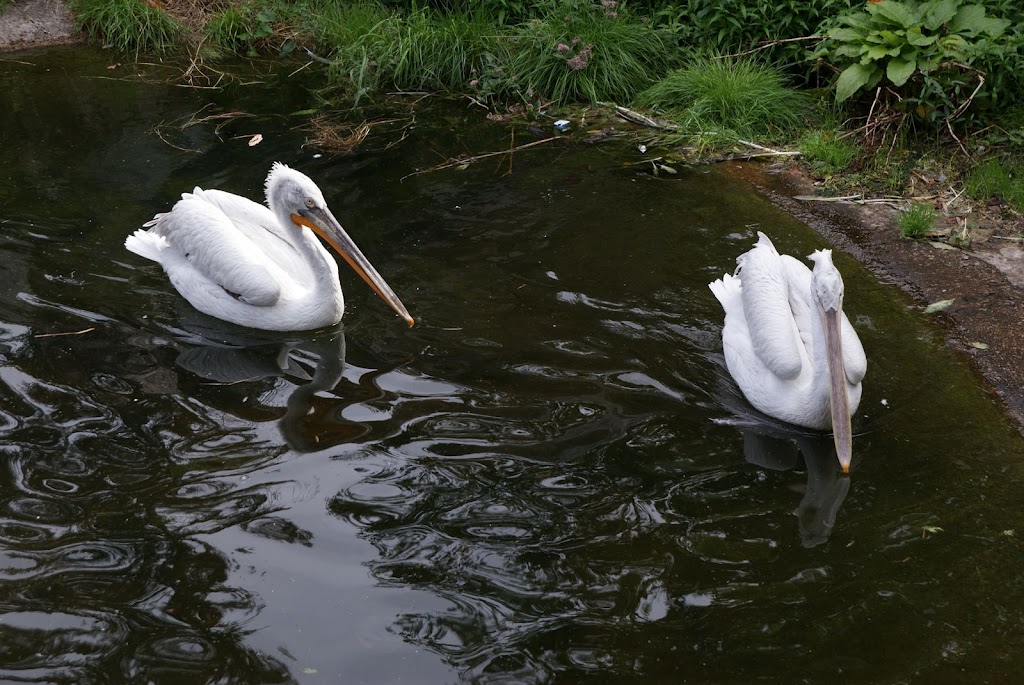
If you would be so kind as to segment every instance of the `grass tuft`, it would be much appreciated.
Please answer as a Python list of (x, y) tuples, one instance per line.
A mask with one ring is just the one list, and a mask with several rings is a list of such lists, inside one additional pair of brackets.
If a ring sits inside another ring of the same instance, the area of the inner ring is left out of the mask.
[(858, 155), (860, 151), (857, 145), (844, 139), (839, 138), (836, 131), (817, 129), (812, 129), (802, 136), (799, 142), (799, 149), (803, 158), (813, 171), (827, 175), (832, 175), (846, 169)]
[(174, 19), (163, 9), (150, 6), (139, 0), (71, 0), (70, 4), (78, 27), (95, 39), (102, 41), (120, 53), (143, 52), (165, 53), (171, 50), (185, 32), (184, 26)]
[(669, 51), (662, 34), (647, 23), (634, 18), (620, 4), (616, 10), (609, 10), (600, 4), (586, 0), (565, 0), (550, 6), (543, 16), (517, 26), (513, 34), (511, 70), (520, 89), (528, 98), (550, 99), (560, 103), (609, 101), (628, 102), (664, 68)]
[(1012, 166), (1008, 166), (995, 159), (991, 159), (974, 168), (967, 176), (965, 183), (965, 188), (968, 195), (977, 200), (985, 201), (993, 197), (998, 198), (1006, 202), (1019, 212), (1024, 212), (1024, 173)]
[(902, 236), (906, 238), (921, 239), (930, 233), (933, 229), (936, 217), (936, 211), (930, 203), (916, 202), (909, 205), (899, 216), (897, 221)]
[(687, 67), (674, 71), (639, 95), (636, 101), (639, 106), (662, 109), (685, 130), (692, 131), (715, 127), (741, 137), (763, 137), (794, 130), (802, 123), (809, 110), (809, 100), (805, 94), (787, 87), (786, 78), (779, 70), (752, 60), (739, 60), (698, 57)]

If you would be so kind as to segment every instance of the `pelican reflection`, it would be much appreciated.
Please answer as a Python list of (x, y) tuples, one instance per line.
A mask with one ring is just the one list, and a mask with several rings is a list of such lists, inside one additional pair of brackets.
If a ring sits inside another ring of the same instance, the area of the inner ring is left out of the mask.
[(835, 445), (829, 436), (803, 432), (769, 424), (751, 424), (742, 427), (744, 456), (748, 462), (766, 469), (784, 471), (797, 468), (802, 455), (807, 473), (806, 491), (796, 510), (803, 547), (814, 547), (827, 541), (833, 528), (838, 511), (849, 490), (850, 478), (842, 472), (835, 454)]
[(243, 340), (213, 343), (206, 339), (180, 352), (176, 361), (180, 367), (207, 380), (223, 384), (247, 383), (265, 379), (285, 379), (295, 386), (288, 392), (284, 413), (277, 422), (288, 448), (301, 452), (314, 452), (361, 437), (369, 431), (368, 426), (343, 419), (342, 412), (348, 405), (362, 400), (362, 396), (346, 400), (331, 392), (343, 380), (346, 350), (344, 329), (340, 325), (327, 334), (309, 339), (289, 340), (275, 344), (248, 344)]

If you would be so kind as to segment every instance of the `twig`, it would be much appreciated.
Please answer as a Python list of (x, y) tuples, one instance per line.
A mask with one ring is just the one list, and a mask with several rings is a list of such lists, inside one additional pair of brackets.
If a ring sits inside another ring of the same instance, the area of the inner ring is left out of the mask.
[(615, 110), (616, 114), (625, 120), (637, 124), (657, 129), (675, 129), (679, 127), (669, 122), (662, 122), (621, 106), (616, 105)]
[(310, 58), (316, 61), (326, 64), (331, 65), (335, 63), (330, 60), (321, 57), (312, 52), (311, 50), (303, 46), (302, 48)]
[(985, 82), (984, 76), (980, 73), (978, 73), (978, 84), (967, 100), (963, 103), (952, 113), (947, 118), (947, 123), (952, 120), (958, 118), (967, 108), (972, 102), (977, 93)]
[(828, 36), (824, 36), (815, 35), (813, 36), (799, 37), (779, 40), (768, 42), (750, 50), (738, 53), (724, 55), (718, 56), (718, 59), (732, 58), (745, 56), (751, 54), (782, 44), (799, 41), (816, 40), (822, 40)]
[(181, 151), (192, 153), (196, 153), (200, 152), (200, 149), (190, 149), (181, 147), (172, 143), (165, 138), (162, 133), (160, 129), (161, 124), (154, 127), (153, 131), (157, 136), (160, 140), (171, 147)]
[(520, 145), (506, 150), (491, 152), (465, 158), (455, 158), (429, 168), (415, 171), (400, 178), (404, 181), (407, 178), (425, 173), (437, 171), (464, 164), (469, 164), (487, 158), (499, 155), (509, 154), (553, 141), (562, 139), (562, 136), (553, 136), (547, 138)]
[(32, 337), (36, 338), (43, 338), (67, 336), (72, 336), (84, 334), (95, 330), (95, 327), (90, 327), (78, 331), (68, 332), (62, 332), (42, 334), (37, 334)]
[(952, 128), (951, 123), (951, 118), (947, 118), (945, 122), (950, 135), (957, 143), (959, 147), (966, 157), (970, 158), (970, 155), (966, 149), (962, 142), (956, 135)]
[(781, 151), (759, 145), (745, 140), (737, 139), (737, 142), (742, 144), (762, 151), (767, 154), (761, 155), (751, 155), (754, 156), (768, 156), (772, 155), (785, 156), (792, 156), (799, 155), (800, 151)]
[(798, 156), (802, 154), (798, 151), (774, 151), (770, 152), (765, 152), (733, 155), (728, 158), (730, 160), (736, 160), (740, 161), (764, 157), (785, 156)]

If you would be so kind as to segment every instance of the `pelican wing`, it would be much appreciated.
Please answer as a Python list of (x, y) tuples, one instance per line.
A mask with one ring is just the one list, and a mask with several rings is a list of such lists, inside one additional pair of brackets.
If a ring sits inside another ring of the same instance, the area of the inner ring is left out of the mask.
[(190, 267), (205, 279), (215, 284), (232, 297), (254, 306), (271, 306), (279, 300), (281, 270), (253, 240), (221, 208), (203, 197), (213, 191), (206, 191), (200, 195), (186, 193), (168, 213), (159, 216), (154, 222), (154, 231), (165, 239), (174, 252), (184, 258)]
[[(743, 313), (747, 324), (753, 352), (773, 374), (781, 379), (797, 378), (807, 358), (804, 345), (791, 301), (795, 289), (792, 280), (793, 272), (800, 273), (792, 264), (787, 264), (764, 234), (760, 234), (761, 238), (755, 247), (738, 258), (739, 267), (738, 271), (742, 286)], [(806, 271), (808, 283), (811, 270), (790, 258), (796, 266)], [(796, 315), (806, 316), (798, 307)]]

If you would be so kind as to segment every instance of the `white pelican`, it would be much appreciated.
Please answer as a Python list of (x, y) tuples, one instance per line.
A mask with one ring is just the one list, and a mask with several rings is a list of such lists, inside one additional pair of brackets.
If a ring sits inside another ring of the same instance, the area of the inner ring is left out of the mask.
[(179, 293), (197, 309), (209, 315), (248, 327), (281, 331), (314, 329), (338, 323), (345, 309), (336, 263), (313, 233), (339, 252), (353, 268), (411, 327), (414, 321), (396, 295), (353, 242), (327, 207), (321, 191), (309, 177), (278, 162), (274, 164), (264, 184), (268, 207), (225, 191), (194, 189), (192, 193), (185, 193), (169, 212), (158, 214), (124, 241), (126, 249), (160, 264)]
[(768, 237), (761, 233), (755, 247), (737, 258), (736, 275), (726, 275), (708, 285), (724, 308), (723, 344), (727, 367), (745, 397), (756, 409), (780, 420), (808, 428), (833, 431), (837, 455), (844, 472), (848, 473), (852, 456), (851, 415), (859, 404), (867, 362), (861, 342), (842, 310), (844, 288), (841, 275), (833, 264), (830, 250), (817, 250), (808, 258), (815, 263), (813, 271), (793, 257), (779, 254)]

